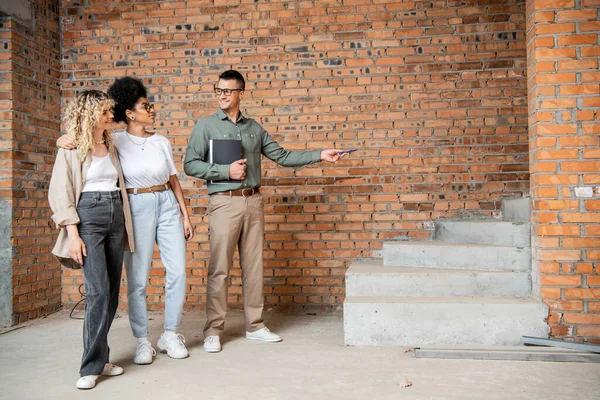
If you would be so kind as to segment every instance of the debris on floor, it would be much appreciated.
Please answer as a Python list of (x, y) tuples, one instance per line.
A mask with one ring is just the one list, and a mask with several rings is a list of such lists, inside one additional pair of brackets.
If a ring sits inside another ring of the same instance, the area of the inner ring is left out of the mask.
[(400, 387), (403, 388), (412, 386), (412, 382), (407, 379), (402, 379), (399, 384)]

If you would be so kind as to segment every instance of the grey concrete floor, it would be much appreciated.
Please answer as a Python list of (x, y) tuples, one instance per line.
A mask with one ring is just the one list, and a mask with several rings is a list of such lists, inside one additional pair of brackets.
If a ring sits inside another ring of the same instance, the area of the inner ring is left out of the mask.
[[(82, 348), (82, 321), (69, 318), (65, 311), (18, 329), (0, 335), (0, 399), (161, 399), (165, 400), (186, 399), (259, 399), (263, 400), (276, 399), (512, 399), (600, 399), (600, 364), (497, 361), (416, 359), (405, 348), (360, 348), (343, 346), (342, 314), (296, 315), (266, 314), (266, 322), (270, 328), (284, 337), (283, 343), (268, 344), (244, 339), (243, 314), (234, 311), (228, 315), (223, 352), (209, 355), (202, 350), (204, 313), (185, 313), (181, 329), (187, 339), (190, 357), (184, 360), (175, 360), (159, 353), (152, 365), (138, 366), (132, 363), (135, 342), (131, 334), (126, 314), (121, 313), (110, 333), (111, 361), (125, 368), (125, 375), (100, 379), (95, 389), (83, 392), (75, 388)], [(154, 345), (161, 332), (162, 314), (153, 314), (150, 326)], [(404, 379), (412, 380), (413, 386), (403, 389), (398, 384)]]

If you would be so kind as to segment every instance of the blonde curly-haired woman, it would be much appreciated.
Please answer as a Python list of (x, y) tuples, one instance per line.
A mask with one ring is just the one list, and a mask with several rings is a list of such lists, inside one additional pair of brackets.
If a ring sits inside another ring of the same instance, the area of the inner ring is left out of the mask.
[(67, 132), (75, 141), (77, 147), (72, 150), (58, 149), (49, 187), (49, 203), (53, 212), (52, 219), (61, 230), (53, 253), (65, 267), (82, 267), (86, 299), (83, 334), (83, 354), (77, 388), (90, 389), (94, 387), (99, 376), (113, 376), (123, 374), (123, 369), (109, 362), (108, 333), (117, 309), (124, 249), (133, 251), (134, 241), (129, 206), (119, 160), (108, 132), (112, 127), (114, 102), (103, 91), (89, 90), (81, 93), (68, 105), (64, 119)]

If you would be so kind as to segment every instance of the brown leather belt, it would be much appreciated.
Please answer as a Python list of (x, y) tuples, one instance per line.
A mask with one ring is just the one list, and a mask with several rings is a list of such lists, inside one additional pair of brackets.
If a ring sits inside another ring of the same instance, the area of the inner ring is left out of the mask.
[(169, 182), (166, 182), (166, 183), (162, 185), (158, 185), (150, 187), (144, 188), (128, 188), (127, 191), (128, 194), (138, 194), (149, 193), (165, 191), (171, 189), (171, 186)]
[(213, 195), (234, 196), (239, 196), (248, 197), (260, 193), (260, 188), (248, 188), (246, 189), (241, 189), (230, 191), (217, 192), (212, 194)]

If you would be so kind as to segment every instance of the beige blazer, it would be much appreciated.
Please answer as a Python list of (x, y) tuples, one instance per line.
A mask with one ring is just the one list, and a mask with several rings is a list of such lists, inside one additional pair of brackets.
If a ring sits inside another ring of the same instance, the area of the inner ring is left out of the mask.
[[(69, 244), (66, 225), (78, 224), (80, 220), (77, 211), (77, 207), (91, 162), (91, 154), (88, 155), (82, 163), (76, 150), (66, 150), (59, 147), (50, 181), (48, 194), (50, 207), (53, 212), (52, 219), (56, 225), (60, 229), (58, 238), (52, 252), (63, 266), (77, 269), (82, 267), (69, 257)], [(126, 231), (124, 247), (126, 251), (134, 251), (134, 242), (132, 220), (125, 184), (118, 156), (114, 148), (110, 153), (111, 160), (118, 172), (118, 182), (122, 197)]]

